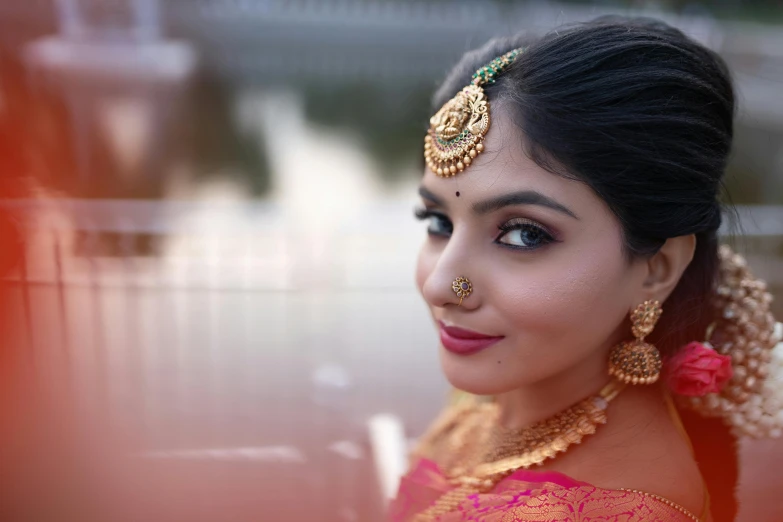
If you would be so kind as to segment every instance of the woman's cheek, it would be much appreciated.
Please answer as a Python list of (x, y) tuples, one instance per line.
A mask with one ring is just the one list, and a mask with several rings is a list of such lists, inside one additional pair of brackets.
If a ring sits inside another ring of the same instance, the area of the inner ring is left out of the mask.
[[(558, 328), (562, 323), (570, 301), (574, 297), (550, 287), (540, 287), (535, 283), (502, 286), (499, 308), (510, 315), (511, 324), (515, 325), (518, 334), (522, 337), (533, 335), (537, 332), (550, 330)], [(504, 307), (503, 303), (507, 303)]]
[(417, 287), (420, 293), (422, 293), (425, 282), (431, 271), (436, 258), (429, 250), (426, 244), (421, 247), (417, 260), (415, 276)]
[(517, 281), (515, 285), (498, 285), (500, 292), (500, 301), (507, 303), (499, 307), (511, 314), (511, 323), (517, 326), (520, 337), (545, 335), (550, 342), (579, 331), (581, 336), (592, 330), (604, 333), (611, 325), (604, 327), (607, 317), (616, 315), (612, 309), (622, 305), (614, 290), (619, 284), (612, 276), (612, 263), (597, 263), (582, 264), (577, 268), (553, 265)]

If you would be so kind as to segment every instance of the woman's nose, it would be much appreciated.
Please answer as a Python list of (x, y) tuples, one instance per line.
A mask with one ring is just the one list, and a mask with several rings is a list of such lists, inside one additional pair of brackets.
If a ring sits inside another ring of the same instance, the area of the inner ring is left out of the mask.
[(449, 250), (452, 245), (450, 244), (441, 253), (431, 272), (427, 276), (422, 287), (422, 295), (429, 305), (438, 307), (455, 306), (460, 306), (467, 309), (472, 309), (477, 306), (479, 300), (475, 293), (468, 256), (453, 249)]

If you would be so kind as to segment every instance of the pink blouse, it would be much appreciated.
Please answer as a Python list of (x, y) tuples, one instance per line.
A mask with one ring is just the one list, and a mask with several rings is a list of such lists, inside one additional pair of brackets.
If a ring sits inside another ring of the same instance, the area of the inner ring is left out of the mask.
[[(706, 520), (708, 510), (705, 505), (703, 516), (698, 517), (662, 497), (642, 492), (599, 488), (557, 472), (545, 471), (518, 470), (499, 482), (490, 492), (470, 495), (456, 510), (440, 516), (439, 522), (471, 521), (492, 522), (525, 522), (529, 521), (572, 522), (681, 522)], [(391, 505), (391, 522), (407, 522), (431, 505), (443, 494), (453, 488), (434, 461), (422, 458), (401, 480), (398, 496)]]

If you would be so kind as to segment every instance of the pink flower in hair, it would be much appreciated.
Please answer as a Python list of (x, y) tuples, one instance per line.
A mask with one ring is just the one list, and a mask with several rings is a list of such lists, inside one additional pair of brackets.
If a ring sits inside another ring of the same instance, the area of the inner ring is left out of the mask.
[(733, 374), (730, 357), (716, 352), (710, 345), (697, 342), (691, 342), (685, 346), (677, 353), (665, 362), (665, 381), (674, 393), (687, 396), (703, 396), (710, 393), (718, 393), (723, 387)]

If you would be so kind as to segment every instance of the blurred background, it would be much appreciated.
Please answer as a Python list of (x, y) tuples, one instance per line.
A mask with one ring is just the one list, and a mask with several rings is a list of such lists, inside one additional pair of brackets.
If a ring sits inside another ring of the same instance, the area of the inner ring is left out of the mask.
[[(55, 404), (35, 454), (54, 446), (63, 449), (39, 464), (51, 487), (29, 480), (40, 511), (2, 520), (250, 520), (381, 521), (384, 499), (369, 441), (368, 418), (387, 412), (402, 418), (407, 438), (418, 436), (442, 405), (447, 391), (436, 360), (437, 339), (413, 283), (414, 257), (426, 231), (411, 218), (421, 166), (421, 147), (432, 90), (461, 54), (495, 36), (546, 29), (607, 13), (644, 14), (663, 18), (721, 53), (732, 68), (740, 97), (736, 143), (727, 183), (744, 235), (734, 241), (777, 296), (776, 315), (783, 318), (783, 6), (779, 0), (542, 1), (349, 0), (3, 0), (0, 4), (0, 233), (4, 248), (0, 260), (5, 307), (0, 382), (7, 385), (5, 431), (42, 425), (25, 418), (39, 395), (60, 397)], [(772, 494), (783, 486), (771, 473), (783, 466), (781, 443), (743, 444), (743, 520), (780, 520), (783, 504), (774, 507)], [(70, 514), (92, 508), (97, 496), (111, 517)], [(17, 440), (36, 440), (29, 432), (18, 429)]]

